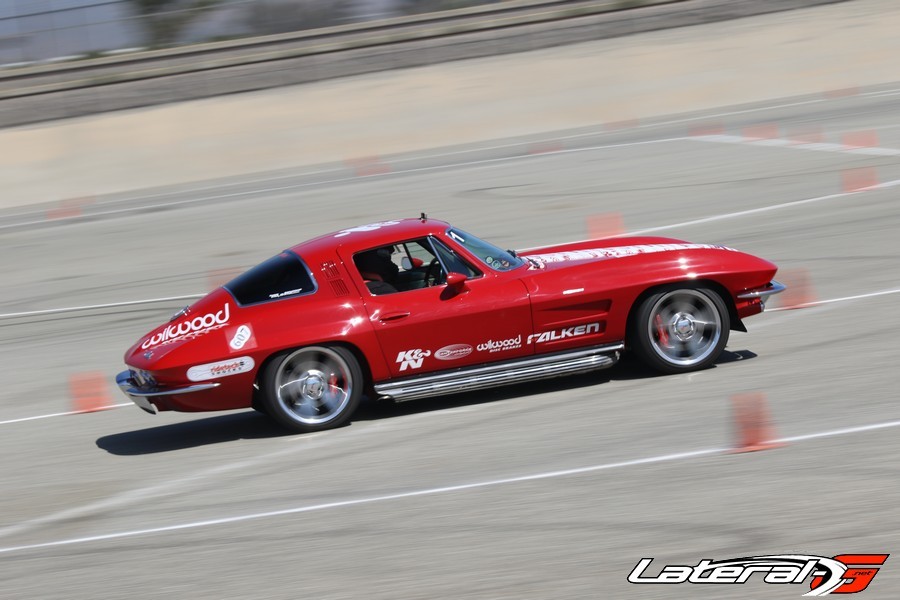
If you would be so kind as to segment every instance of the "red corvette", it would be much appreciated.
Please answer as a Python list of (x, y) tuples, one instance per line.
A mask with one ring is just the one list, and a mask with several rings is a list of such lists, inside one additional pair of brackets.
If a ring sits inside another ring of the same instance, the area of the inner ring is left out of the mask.
[(294, 431), (313, 431), (337, 426), (351, 417), (364, 391), (373, 397), (402, 401), (608, 368), (628, 349), (653, 368), (671, 374), (707, 368), (720, 356), (732, 329), (745, 331), (742, 319), (764, 311), (763, 299), (784, 289), (774, 278), (776, 265), (727, 247), (655, 237), (611, 238), (515, 252), (506, 251), (454, 227), (423, 215), (420, 219), (393, 220), (346, 229), (302, 243), (258, 265), (183, 310), (138, 341), (124, 356), (129, 369), (116, 378), (123, 392), (144, 410), (209, 411), (255, 407)]

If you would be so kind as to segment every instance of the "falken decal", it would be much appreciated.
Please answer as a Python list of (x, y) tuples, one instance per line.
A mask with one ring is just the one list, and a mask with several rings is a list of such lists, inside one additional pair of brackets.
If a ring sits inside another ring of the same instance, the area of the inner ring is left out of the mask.
[(595, 322), (583, 325), (574, 326), (561, 329), (553, 330), (529, 335), (527, 342), (528, 344), (535, 343), (535, 344), (582, 336), (600, 332), (600, 323)]
[(187, 370), (187, 376), (189, 380), (195, 382), (204, 381), (251, 371), (255, 365), (254, 358), (247, 356), (217, 362), (194, 366)]
[(650, 244), (576, 250), (550, 253), (528, 255), (527, 259), (537, 262), (539, 267), (547, 263), (620, 258), (644, 254), (672, 251), (700, 249), (715, 249), (735, 252), (736, 250), (726, 246), (710, 244), (679, 243), (671, 244)]

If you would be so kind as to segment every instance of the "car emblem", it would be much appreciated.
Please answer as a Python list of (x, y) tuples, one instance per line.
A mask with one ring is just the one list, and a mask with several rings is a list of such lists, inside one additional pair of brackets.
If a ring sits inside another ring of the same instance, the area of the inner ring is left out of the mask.
[(153, 351), (151, 350), (147, 350), (149, 351), (144, 352), (143, 357), (148, 360), (152, 358), (153, 354)]

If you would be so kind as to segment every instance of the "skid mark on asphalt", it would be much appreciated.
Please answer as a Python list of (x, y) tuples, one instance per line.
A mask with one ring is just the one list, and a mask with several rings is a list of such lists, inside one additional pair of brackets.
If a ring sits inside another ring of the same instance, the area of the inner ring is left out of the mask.
[[(657, 464), (683, 461), (728, 453), (730, 448), (711, 448), (582, 467), (538, 473), (492, 480), (431, 488), (309, 505), (280, 510), (247, 514), (144, 529), (140, 529), (0, 548), (0, 554), (59, 547), (165, 533), (252, 521), (326, 510), (332, 510), (357, 506), (496, 487), (521, 483), (584, 475), (613, 470)], [(771, 441), (775, 443), (794, 443), (882, 430), (900, 427), (900, 421), (883, 422), (782, 438)]]
[[(407, 428), (409, 421), (436, 416), (469, 412), (477, 407), (458, 407), (394, 417), (388, 421), (377, 422), (333, 432), (320, 432), (286, 437), (282, 440), (292, 444), (288, 447), (239, 461), (198, 471), (154, 485), (135, 489), (84, 505), (71, 508), (0, 529), (0, 538), (22, 533), (51, 523), (83, 517), (107, 510), (120, 508), (175, 494), (181, 494), (188, 490), (202, 486), (211, 478), (269, 463), (273, 459), (334, 444), (345, 443), (348, 437), (357, 438), (375, 433), (382, 433), (386, 430)], [(79, 413), (71, 412), (29, 418), (35, 419)], [(115, 406), (132, 406), (131, 402)]]
[[(192, 473), (176, 479), (165, 481), (155, 485), (132, 490), (94, 502), (23, 522), (0, 530), (0, 538), (24, 532), (46, 524), (83, 517), (98, 512), (117, 508), (185, 491), (203, 484), (209, 478), (252, 467), (283, 455), (293, 454), (298, 451), (296, 445), (241, 461), (233, 462)], [(301, 440), (307, 443), (303, 449), (316, 447), (335, 442), (338, 438), (330, 439), (326, 436), (316, 444), (310, 443), (316, 438), (323, 437), (322, 433), (303, 435)]]

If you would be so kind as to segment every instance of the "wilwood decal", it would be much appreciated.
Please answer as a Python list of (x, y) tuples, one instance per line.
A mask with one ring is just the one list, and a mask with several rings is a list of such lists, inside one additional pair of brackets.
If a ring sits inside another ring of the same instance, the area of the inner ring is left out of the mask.
[(222, 309), (214, 313), (210, 313), (182, 321), (177, 324), (171, 325), (147, 339), (141, 344), (141, 348), (145, 350), (153, 346), (191, 337), (215, 329), (224, 325), (229, 321), (229, 305), (227, 302)]

